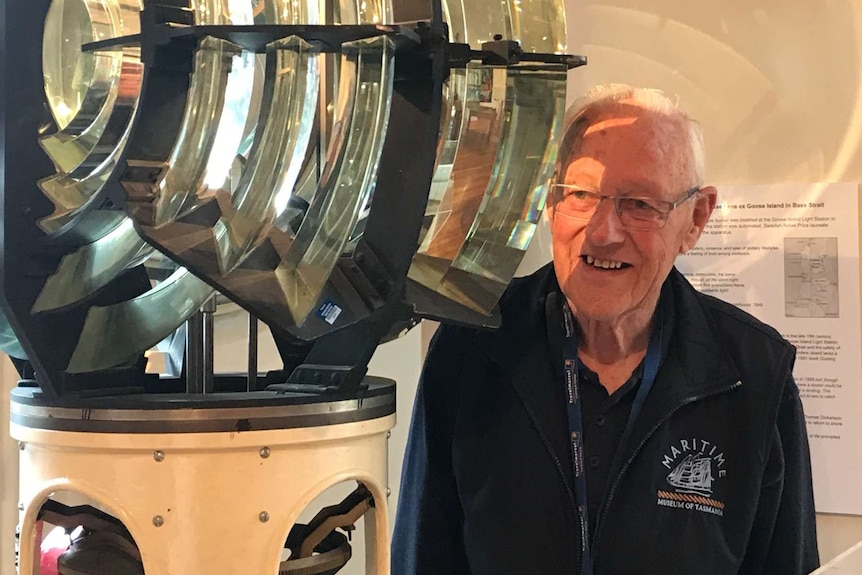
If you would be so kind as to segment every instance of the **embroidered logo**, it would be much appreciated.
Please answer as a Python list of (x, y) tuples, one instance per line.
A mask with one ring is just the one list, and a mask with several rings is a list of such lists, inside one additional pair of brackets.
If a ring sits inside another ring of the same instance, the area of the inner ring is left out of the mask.
[(657, 505), (666, 507), (683, 509), (723, 516), (724, 504), (713, 497), (714, 485), (718, 479), (725, 477), (726, 473), (724, 452), (715, 445), (702, 439), (685, 439), (671, 446), (668, 454), (664, 455), (661, 464), (670, 471), (666, 478), (669, 489), (657, 491)]

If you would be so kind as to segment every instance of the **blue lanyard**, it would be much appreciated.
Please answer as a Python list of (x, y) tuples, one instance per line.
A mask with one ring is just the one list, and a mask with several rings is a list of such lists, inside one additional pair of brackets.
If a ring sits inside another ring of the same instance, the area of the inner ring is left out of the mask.
[[(569, 429), (575, 485), (575, 494), (578, 511), (582, 546), (581, 575), (593, 575), (593, 565), (589, 542), (588, 506), (583, 448), (583, 424), (578, 383), (578, 358), (577, 335), (574, 318), (566, 301), (563, 305), (566, 343), (564, 350), (564, 365)], [(625, 427), (618, 449), (627, 443), (635, 422), (640, 413), (658, 372), (661, 352), (662, 328), (661, 314), (659, 312), (657, 329), (651, 334), (644, 363), (644, 372)]]

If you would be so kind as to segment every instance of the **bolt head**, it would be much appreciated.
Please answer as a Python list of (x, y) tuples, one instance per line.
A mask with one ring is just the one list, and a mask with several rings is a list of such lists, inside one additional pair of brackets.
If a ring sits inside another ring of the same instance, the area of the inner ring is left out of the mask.
[(261, 523), (265, 523), (269, 521), (270, 517), (269, 513), (266, 511), (262, 511), (259, 515), (259, 520)]
[(153, 457), (156, 462), (160, 462), (164, 461), (165, 457), (165, 455), (163, 451), (158, 450), (153, 452)]
[(164, 518), (160, 515), (156, 515), (155, 517), (154, 515), (152, 522), (155, 527), (161, 527), (164, 523)]
[(260, 457), (265, 459), (271, 456), (271, 449), (268, 447), (262, 447), (259, 452)]

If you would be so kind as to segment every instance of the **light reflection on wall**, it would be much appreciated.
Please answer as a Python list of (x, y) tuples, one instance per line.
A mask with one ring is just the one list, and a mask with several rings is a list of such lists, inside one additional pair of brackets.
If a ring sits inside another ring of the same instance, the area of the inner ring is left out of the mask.
[(575, 95), (595, 84), (616, 81), (656, 87), (679, 96), (685, 108), (704, 125), (708, 157), (708, 180), (721, 183), (748, 183), (840, 181), (862, 177), (862, 158), (858, 153), (862, 122), (862, 4), (857, 0), (808, 3), (748, 2), (723, 2), (707, 9), (700, 3), (681, 4), (667, 0), (648, 2), (630, 0), (613, 2), (567, 2), (571, 51), (586, 54), (591, 61), (583, 74), (571, 75)]
[[(586, 55), (590, 64), (569, 77), (569, 101), (599, 83), (620, 82), (658, 88), (679, 97), (683, 107), (703, 124), (707, 151), (707, 182), (717, 184), (862, 181), (862, 5), (862, 0), (835, 0), (827, 2), (764, 2), (680, 3), (673, 0), (565, 0), (570, 52)], [(546, 225), (541, 227), (518, 274), (528, 273), (551, 259), (550, 238)]]

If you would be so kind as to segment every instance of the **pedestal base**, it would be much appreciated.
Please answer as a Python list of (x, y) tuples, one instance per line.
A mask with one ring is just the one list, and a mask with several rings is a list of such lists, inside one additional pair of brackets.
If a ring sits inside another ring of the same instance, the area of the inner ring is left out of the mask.
[(138, 546), (146, 575), (191, 575), (199, 573), (214, 575), (277, 575), (286, 537), (299, 516), (318, 495), (341, 482), (355, 480), (367, 486), (375, 505), (365, 516), (366, 574), (389, 575), (387, 476), (387, 435), (395, 423), (395, 414), (342, 424), (238, 432), (182, 433), (101, 433), (32, 428), (13, 422), (10, 434), (21, 443), (20, 484), (21, 517), (20, 575), (32, 575), (39, 546), (34, 529), (40, 508), (52, 494), (61, 491), (81, 494), (124, 523)]
[(389, 574), (386, 433), (395, 423), (394, 415), (376, 420), (327, 427), (239, 433), (145, 435), (96, 434), (35, 430), (12, 426), (12, 436), (21, 441), (20, 496), (22, 507), (19, 575), (33, 575), (33, 559), (38, 548), (34, 529), (38, 511), (51, 494), (62, 490), (82, 494), (122, 521), (140, 549), (146, 575), (219, 574), (276, 575), (287, 535), (300, 514), (314, 498), (333, 485), (350, 480), (361, 481), (372, 493), (376, 506), (366, 516), (366, 574)]

